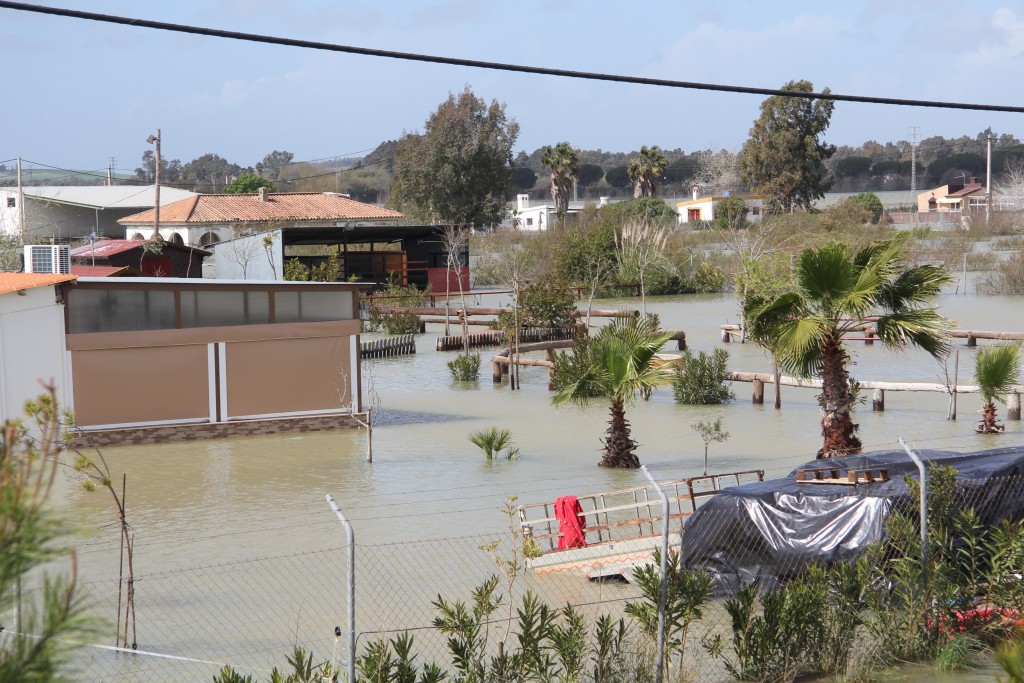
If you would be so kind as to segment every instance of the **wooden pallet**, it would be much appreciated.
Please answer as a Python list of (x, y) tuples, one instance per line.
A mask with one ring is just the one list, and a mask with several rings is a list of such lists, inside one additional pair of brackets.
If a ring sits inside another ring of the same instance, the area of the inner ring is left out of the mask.
[(853, 485), (868, 484), (889, 481), (888, 469), (882, 468), (852, 468), (844, 472), (839, 468), (833, 467), (822, 467), (820, 468), (802, 468), (797, 470), (796, 481), (800, 483), (844, 485)]

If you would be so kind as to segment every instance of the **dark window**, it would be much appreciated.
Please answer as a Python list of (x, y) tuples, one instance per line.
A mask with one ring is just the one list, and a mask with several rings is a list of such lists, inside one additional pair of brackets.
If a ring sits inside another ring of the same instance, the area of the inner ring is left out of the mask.
[(10, 208), (15, 208), (16, 206), (16, 198), (14, 197), (8, 197), (7, 200), (7, 207)]
[(70, 291), (68, 307), (69, 333), (129, 331), (175, 328), (174, 293), (170, 291), (146, 290), (104, 290), (83, 289)]
[(269, 323), (269, 291), (184, 291), (180, 293), (181, 305), (181, 328), (227, 326)]

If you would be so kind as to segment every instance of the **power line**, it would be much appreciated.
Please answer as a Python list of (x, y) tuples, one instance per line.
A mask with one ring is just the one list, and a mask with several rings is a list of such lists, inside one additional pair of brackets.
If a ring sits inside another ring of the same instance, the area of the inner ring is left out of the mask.
[(732, 85), (680, 81), (531, 66), (375, 49), (194, 26), (44, 6), (0, 0), (0, 8), (174, 32), (260, 43), (428, 63), (550, 76), (706, 91), (775, 96), (932, 108), (1024, 113), (1024, 107), (920, 100), (793, 91)]

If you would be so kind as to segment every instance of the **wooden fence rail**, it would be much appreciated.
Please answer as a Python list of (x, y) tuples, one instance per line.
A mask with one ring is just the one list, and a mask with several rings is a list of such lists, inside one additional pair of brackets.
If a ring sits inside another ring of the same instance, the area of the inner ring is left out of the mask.
[[(952, 330), (947, 333), (949, 337), (967, 340), (967, 347), (977, 347), (977, 339), (1004, 340), (1024, 340), (1024, 332), (1010, 332), (975, 330)], [(870, 321), (861, 325), (854, 327), (854, 331), (864, 332), (864, 338), (847, 338), (851, 341), (863, 340), (866, 345), (872, 345), (877, 338), (877, 332), (875, 324)], [(737, 324), (722, 324), (720, 328), (722, 341), (727, 343), (742, 337), (742, 327)]]
[[(884, 411), (885, 403), (885, 392), (928, 392), (949, 394), (950, 392), (946, 385), (939, 383), (920, 383), (873, 381), (862, 381), (858, 383), (862, 389), (872, 389), (872, 407), (874, 411)], [(764, 397), (764, 384), (775, 383), (772, 373), (732, 372), (726, 374), (726, 380), (738, 382), (749, 382), (753, 384), (752, 403), (762, 405)], [(1021, 393), (1024, 393), (1024, 386), (1013, 386), (1007, 397), (1007, 420), (1021, 420)], [(779, 381), (780, 386), (789, 386), (820, 389), (822, 384), (821, 380), (780, 376)], [(957, 385), (954, 390), (956, 394), (967, 393), (978, 393), (978, 387), (973, 385)]]
[[(520, 342), (539, 342), (572, 339), (575, 334), (575, 328), (525, 328), (520, 331)], [(504, 344), (504, 332), (491, 330), (483, 332), (468, 334), (470, 348), (474, 348), (486, 346), (498, 346)], [(436, 351), (442, 351), (463, 350), (463, 341), (461, 335), (443, 335), (438, 337)]]
[(379, 358), (410, 354), (416, 354), (415, 341), (415, 335), (410, 334), (361, 342), (361, 358)]

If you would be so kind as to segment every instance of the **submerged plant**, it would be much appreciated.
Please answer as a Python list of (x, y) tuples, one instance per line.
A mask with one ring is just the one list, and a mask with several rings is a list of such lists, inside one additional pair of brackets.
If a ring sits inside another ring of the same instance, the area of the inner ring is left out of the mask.
[(1003, 433), (1005, 427), (997, 422), (995, 401), (1005, 402), (1005, 397), (1013, 388), (1021, 369), (1020, 344), (1001, 344), (980, 349), (977, 354), (974, 377), (983, 401), (982, 416), (976, 428), (976, 432), (986, 434)]
[(504, 457), (509, 460), (519, 459), (519, 449), (513, 446), (513, 438), (510, 430), (491, 427), (487, 429), (471, 433), (468, 437), (471, 442), (482, 450), (488, 460), (492, 460), (504, 452)]

